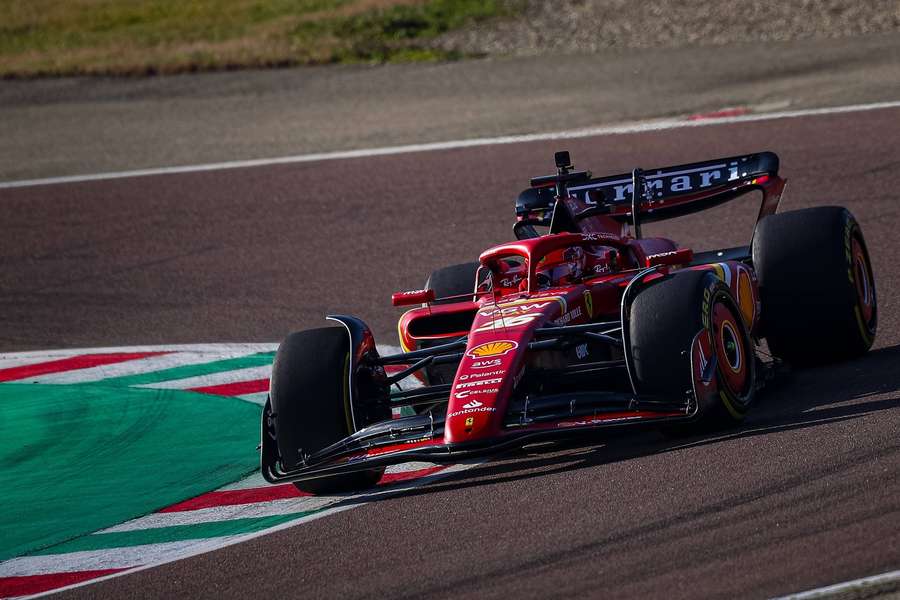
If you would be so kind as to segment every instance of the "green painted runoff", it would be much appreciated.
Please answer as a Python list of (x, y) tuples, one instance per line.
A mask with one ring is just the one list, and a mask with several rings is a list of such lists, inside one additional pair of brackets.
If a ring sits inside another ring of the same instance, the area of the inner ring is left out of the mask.
[(0, 529), (0, 560), (34, 552), (158, 510), (234, 481), (257, 468), (260, 407), (237, 399), (182, 391), (83, 384), (73, 385), (0, 384)]

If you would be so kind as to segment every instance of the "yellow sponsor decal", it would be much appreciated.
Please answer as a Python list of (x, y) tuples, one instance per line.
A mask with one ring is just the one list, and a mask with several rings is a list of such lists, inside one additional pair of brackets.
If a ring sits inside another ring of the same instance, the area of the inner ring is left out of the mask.
[(487, 342), (474, 347), (466, 354), (472, 358), (481, 358), (504, 355), (519, 346), (516, 342), (508, 340)]
[(752, 291), (752, 284), (749, 276), (744, 270), (740, 270), (738, 281), (738, 302), (746, 324), (752, 326), (755, 310), (755, 303)]
[(721, 263), (717, 263), (712, 265), (713, 270), (719, 279), (726, 283), (725, 267)]

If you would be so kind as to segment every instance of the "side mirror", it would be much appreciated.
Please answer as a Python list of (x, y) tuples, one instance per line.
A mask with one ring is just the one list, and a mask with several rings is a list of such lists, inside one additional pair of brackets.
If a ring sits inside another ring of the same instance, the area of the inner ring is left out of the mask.
[(433, 302), (435, 299), (435, 293), (433, 289), (423, 289), (425, 290), (403, 291), (392, 294), (392, 306), (403, 306)]

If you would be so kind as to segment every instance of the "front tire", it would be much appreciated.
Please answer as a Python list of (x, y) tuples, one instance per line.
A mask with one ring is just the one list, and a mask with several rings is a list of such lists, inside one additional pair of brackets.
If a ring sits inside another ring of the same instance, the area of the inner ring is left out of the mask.
[(678, 433), (689, 433), (742, 422), (754, 397), (756, 385), (756, 359), (752, 341), (741, 313), (727, 286), (712, 271), (683, 271), (640, 292), (631, 306), (629, 332), (634, 378), (638, 393), (656, 394), (673, 398), (684, 397), (694, 386), (691, 359), (692, 345), (697, 334), (709, 336), (710, 347), (717, 357), (716, 376), (719, 393), (713, 406), (701, 406), (697, 421), (678, 427)]
[[(271, 377), (270, 394), (278, 450), (285, 470), (299, 466), (303, 456), (312, 454), (353, 433), (353, 425), (350, 413), (349, 375), (350, 359), (350, 344), (346, 332), (340, 328), (327, 327), (292, 333), (281, 343), (276, 354)], [(370, 487), (380, 479), (385, 469), (382, 468), (293, 483), (301, 491), (316, 494), (325, 494), (358, 490)]]
[(773, 355), (797, 365), (818, 365), (859, 356), (871, 348), (877, 329), (877, 303), (873, 273), (861, 229), (851, 213), (843, 207), (812, 207), (769, 216), (757, 223), (752, 246), (753, 262), (759, 281), (762, 304), (761, 320), (763, 332)]

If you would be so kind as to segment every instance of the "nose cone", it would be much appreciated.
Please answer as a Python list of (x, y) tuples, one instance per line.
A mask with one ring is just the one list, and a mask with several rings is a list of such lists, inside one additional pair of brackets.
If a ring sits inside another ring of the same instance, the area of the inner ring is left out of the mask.
[(560, 316), (568, 303), (563, 295), (542, 293), (530, 297), (520, 296), (495, 303), (486, 303), (481, 306), (473, 322), (466, 351), (461, 361), (451, 389), (444, 431), (444, 442), (450, 444), (473, 441), (498, 435), (501, 431), (509, 399), (514, 390), (517, 376), (521, 374), (526, 350), (535, 329)]
[[(490, 406), (479, 400), (473, 400), (463, 405), (458, 416), (454, 416), (455, 422), (449, 437), (446, 433), (449, 431), (445, 428), (445, 443), (455, 443), (476, 439), (490, 435), (495, 431), (493, 416), (496, 412), (496, 406)], [(490, 403), (492, 399), (485, 398)]]
[(462, 360), (451, 390), (445, 427), (445, 443), (451, 444), (474, 440), (493, 435), (499, 432), (506, 402), (502, 401), (511, 393), (513, 383), (510, 374), (517, 356), (514, 352), (520, 345), (516, 340), (501, 340), (472, 345)]

